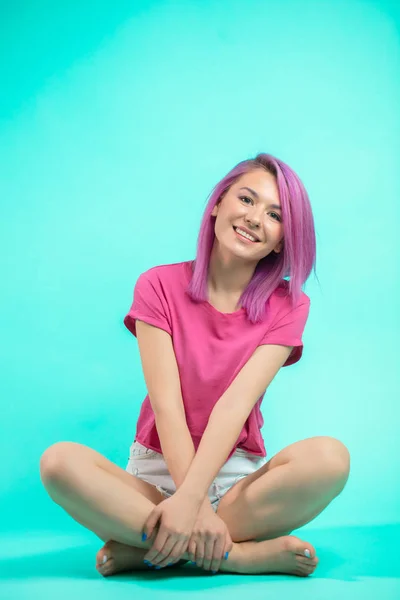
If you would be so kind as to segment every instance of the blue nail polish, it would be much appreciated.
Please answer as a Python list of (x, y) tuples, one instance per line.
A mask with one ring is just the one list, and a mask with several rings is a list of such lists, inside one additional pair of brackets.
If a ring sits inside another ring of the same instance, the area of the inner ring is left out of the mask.
[(143, 533), (142, 536), (142, 541), (146, 541), (147, 537), (146, 533)]
[(214, 571), (211, 572), (214, 574), (216, 574), (218, 572), (214, 570)]
[(155, 569), (158, 569), (156, 570), (163, 568), (160, 566), (156, 566)]
[(226, 561), (228, 559), (229, 553), (230, 552), (226, 552), (225, 555), (224, 559), (225, 558)]

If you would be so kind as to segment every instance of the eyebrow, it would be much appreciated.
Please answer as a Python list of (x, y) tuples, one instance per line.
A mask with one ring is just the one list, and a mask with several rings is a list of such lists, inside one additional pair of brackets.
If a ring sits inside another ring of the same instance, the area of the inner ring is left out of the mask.
[[(258, 199), (259, 199), (259, 196), (257, 192), (252, 189), (248, 187), (242, 187), (240, 188), (241, 190), (243, 189), (247, 190), (252, 194)], [(276, 204), (272, 204), (271, 203), (270, 208), (281, 210), (281, 206)]]

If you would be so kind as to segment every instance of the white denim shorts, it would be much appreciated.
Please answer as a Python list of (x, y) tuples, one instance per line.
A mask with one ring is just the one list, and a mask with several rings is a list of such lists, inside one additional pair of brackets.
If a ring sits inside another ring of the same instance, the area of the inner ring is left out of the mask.
[[(135, 476), (155, 486), (165, 497), (169, 497), (175, 493), (176, 487), (167, 467), (162, 454), (147, 448), (139, 442), (135, 440), (130, 447), (130, 453), (126, 471)], [(266, 457), (260, 457), (237, 448), (235, 452), (222, 467), (213, 482), (208, 491), (208, 496), (214, 511), (217, 511), (220, 500), (231, 487), (241, 479), (254, 472), (266, 463)]]

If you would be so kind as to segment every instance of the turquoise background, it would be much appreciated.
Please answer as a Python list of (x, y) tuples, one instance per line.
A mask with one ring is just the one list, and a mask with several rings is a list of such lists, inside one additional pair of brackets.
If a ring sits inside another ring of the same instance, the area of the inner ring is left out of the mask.
[[(304, 336), (304, 353), (301, 362), (278, 373), (263, 402), (265, 440), (269, 457), (292, 442), (314, 435), (332, 435), (345, 442), (351, 453), (351, 475), (345, 490), (307, 529), (310, 537), (329, 530), (346, 556), (341, 539), (358, 540), (360, 575), (372, 576), (374, 567), (361, 551), (368, 547), (363, 530), (386, 566), (388, 580), (375, 588), (381, 597), (390, 597), (398, 567), (388, 549), (392, 533), (400, 527), (399, 369), (398, 364), (399, 306), (400, 82), (400, 4), (387, 1), (183, 1), (60, 3), (36, 0), (0, 6), (0, 120), (1, 358), (1, 418), (0, 509), (3, 540), (8, 540), (7, 573), (19, 578), (13, 560), (22, 544), (33, 556), (54, 547), (65, 548), (70, 535), (85, 536), (87, 532), (49, 499), (39, 479), (39, 457), (48, 446), (60, 440), (76, 441), (94, 448), (125, 469), (145, 388), (136, 339), (123, 326), (138, 275), (150, 267), (194, 258), (199, 225), (210, 189), (238, 162), (263, 150), (283, 159), (299, 174), (309, 193), (316, 221), (318, 282), (312, 277), (304, 289), (311, 298), (311, 312)], [(348, 557), (335, 563), (327, 534), (319, 536), (333, 565), (344, 565)], [(68, 563), (94, 572), (86, 553), (78, 560)], [(322, 561), (314, 576), (314, 583), (324, 568)], [(323, 589), (327, 599), (334, 588)]]

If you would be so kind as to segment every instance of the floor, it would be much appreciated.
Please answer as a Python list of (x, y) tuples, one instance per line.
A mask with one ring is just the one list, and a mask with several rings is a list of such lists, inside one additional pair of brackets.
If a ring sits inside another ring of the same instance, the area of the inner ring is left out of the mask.
[(0, 600), (22, 600), (34, 598), (57, 600), (75, 598), (79, 600), (89, 598), (118, 600), (129, 599), (152, 600), (185, 598), (189, 593), (191, 600), (198, 598), (205, 600), (213, 598), (235, 600), (251, 595), (251, 600), (271, 598), (305, 600), (315, 599), (366, 600), (400, 600), (400, 524), (368, 527), (355, 527), (328, 529), (309, 529), (305, 527), (293, 533), (315, 545), (320, 562), (314, 574), (306, 579), (292, 576), (219, 574), (214, 576), (189, 565), (182, 568), (156, 572), (128, 573), (106, 578), (98, 574), (94, 567), (94, 557), (102, 543), (92, 534), (84, 531), (81, 535), (58, 532), (28, 532), (24, 533), (1, 535), (0, 582)]

